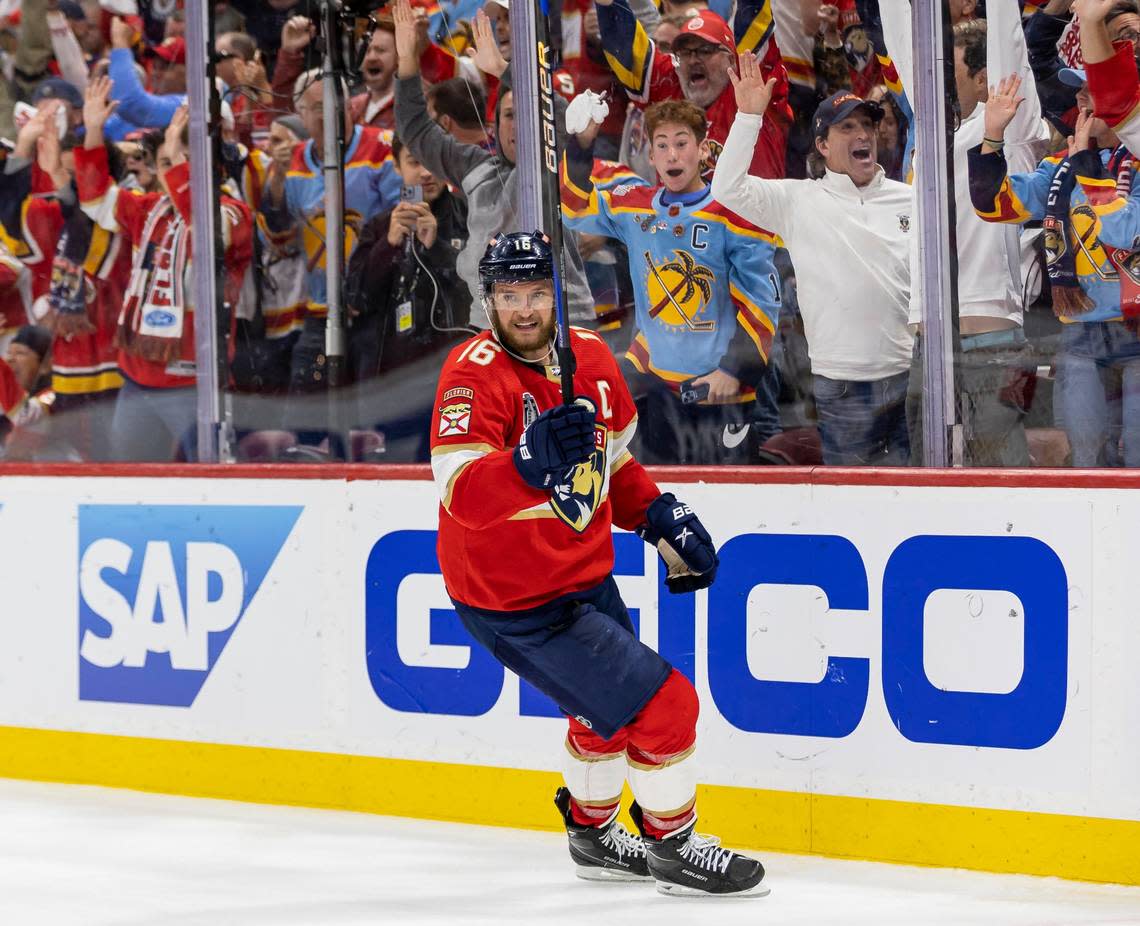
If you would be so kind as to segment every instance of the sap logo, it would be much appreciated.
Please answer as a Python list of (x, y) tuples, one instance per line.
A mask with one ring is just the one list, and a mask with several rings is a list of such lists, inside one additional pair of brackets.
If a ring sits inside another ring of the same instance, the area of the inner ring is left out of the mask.
[[(921, 743), (1030, 749), (1046, 744), (1059, 729), (1066, 707), (1068, 644), (1068, 579), (1060, 559), (1048, 545), (1030, 537), (916, 536), (903, 541), (892, 553), (882, 574), (882, 649), (876, 664), (891, 725), (906, 739)], [(850, 539), (832, 535), (749, 534), (730, 538), (720, 549), (721, 568), (708, 596), (707, 649), (697, 650), (695, 597), (664, 592), (664, 566), (658, 565), (658, 649), (678, 670), (695, 680), (698, 658), (704, 660), (713, 701), (725, 721), (749, 733), (841, 738), (851, 735), (863, 721), (870, 691), (873, 660), (864, 656), (830, 655), (819, 682), (793, 682), (757, 678), (748, 662), (748, 600), (760, 586), (799, 586), (822, 590), (832, 611), (869, 611), (869, 576), (863, 557)], [(402, 531), (383, 536), (372, 549), (366, 572), (367, 672), (380, 701), (400, 711), (475, 716), (488, 712), (501, 696), (505, 671), (488, 652), (473, 642), (450, 607), (426, 607), (419, 580), (439, 575), (435, 531)], [(924, 661), (926, 600), (942, 589), (986, 589), (1009, 593), (1020, 599), (1024, 623), (1022, 665), (1016, 685), (1006, 693), (955, 690), (932, 683)], [(401, 655), (401, 624), (422, 625), (425, 609), (428, 621), (419, 630), (428, 646), (448, 647), (456, 657), (451, 667), (416, 665)], [(615, 575), (644, 575), (644, 545), (634, 534), (615, 534)], [(559, 716), (558, 708), (529, 686), (521, 682), (518, 709), (522, 716)], [(399, 595), (406, 582), (411, 594)]]
[(79, 699), (189, 707), (194, 701), (285, 542), (303, 508), (288, 506), (211, 506), (81, 505), (79, 509)]

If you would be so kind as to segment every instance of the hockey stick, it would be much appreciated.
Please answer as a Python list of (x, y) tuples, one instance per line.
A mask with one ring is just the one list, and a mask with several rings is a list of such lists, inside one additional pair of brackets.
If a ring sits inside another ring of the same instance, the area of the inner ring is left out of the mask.
[(562, 214), (560, 201), (559, 162), (554, 101), (552, 51), (550, 44), (549, 0), (534, 0), (536, 6), (534, 19), (539, 95), (541, 207), (544, 226), (551, 241), (556, 321), (556, 355), (558, 362), (563, 403), (568, 405), (574, 402), (573, 375), (575, 369), (575, 359), (572, 351), (562, 272), (563, 246)]

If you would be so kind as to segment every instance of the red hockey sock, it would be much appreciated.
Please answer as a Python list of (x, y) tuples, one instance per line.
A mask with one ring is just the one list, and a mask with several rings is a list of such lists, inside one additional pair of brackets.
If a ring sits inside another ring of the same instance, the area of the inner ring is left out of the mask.
[(642, 822), (647, 836), (656, 839), (662, 839), (686, 826), (695, 819), (695, 802), (679, 813), (663, 816), (657, 815), (647, 812), (643, 812), (643, 818)]
[(589, 826), (593, 827), (600, 826), (609, 820), (619, 805), (620, 799), (607, 804), (583, 804), (572, 797), (570, 802), (571, 816), (575, 823), (581, 826)]

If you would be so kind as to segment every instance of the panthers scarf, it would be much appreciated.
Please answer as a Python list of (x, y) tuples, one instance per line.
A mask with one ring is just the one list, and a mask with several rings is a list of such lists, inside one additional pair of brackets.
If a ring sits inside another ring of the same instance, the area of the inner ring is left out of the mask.
[[(1124, 146), (1118, 146), (1103, 164), (1101, 152), (1093, 150), (1083, 151), (1066, 157), (1058, 168), (1050, 187), (1044, 224), (1049, 276), (1053, 289), (1054, 312), (1060, 317), (1071, 317), (1089, 311), (1094, 305), (1080, 287), (1075, 268), (1074, 248), (1083, 247), (1072, 226), (1070, 211), (1072, 190), (1078, 175), (1113, 180), (1115, 184), (1102, 190), (1086, 190), (1090, 203), (1097, 204), (1112, 198), (1128, 198), (1131, 192), (1134, 158)], [(1106, 247), (1108, 260), (1117, 272), (1120, 286), (1120, 305), (1122, 316), (1129, 321), (1140, 320), (1140, 268), (1132, 257), (1135, 251)]]
[[(1140, 262), (1136, 257), (1137, 253), (1136, 249), (1110, 249), (1109, 257), (1118, 271), (1121, 294), (1120, 298), (1122, 314), (1125, 320), (1134, 325), (1140, 322)], [(1115, 196), (1127, 200), (1130, 196), (1134, 170), (1136, 162), (1131, 153), (1123, 146), (1119, 146), (1109, 159), (1107, 169), (1108, 176), (1115, 179)]]
[(1067, 155), (1059, 165), (1051, 181), (1043, 223), (1048, 273), (1052, 289), (1053, 308), (1057, 317), (1071, 317), (1083, 314), (1094, 308), (1094, 303), (1080, 287), (1074, 255), (1070, 247), (1072, 232), (1070, 214), (1071, 196), (1076, 180), (1070, 159)]
[(98, 226), (77, 208), (68, 219), (57, 245), (52, 263), (49, 296), (49, 301), (54, 317), (54, 333), (66, 339), (96, 330), (89, 319), (87, 309), (88, 281), (85, 263), (94, 236), (109, 237), (109, 233)]
[(187, 293), (184, 284), (189, 255), (190, 233), (169, 197), (164, 196), (154, 204), (147, 218), (135, 252), (131, 275), (118, 326), (116, 345), (144, 359), (164, 363), (186, 358), (193, 327), (185, 325)]

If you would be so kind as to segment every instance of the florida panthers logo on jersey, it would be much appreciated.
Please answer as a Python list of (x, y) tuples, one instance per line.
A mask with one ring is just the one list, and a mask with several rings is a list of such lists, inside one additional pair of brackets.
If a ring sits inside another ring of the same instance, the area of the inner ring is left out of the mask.
[(643, 255), (648, 271), (649, 316), (672, 329), (699, 332), (711, 332), (716, 330), (716, 320), (704, 317), (713, 298), (712, 285), (716, 276), (709, 268), (699, 264), (687, 250), (675, 249), (672, 258), (657, 266), (648, 250)]
[[(306, 216), (302, 223), (302, 243), (306, 256), (309, 271), (326, 269), (327, 259), (325, 226), (326, 222), (323, 207), (313, 214)], [(353, 253), (363, 221), (362, 214), (346, 207), (344, 221), (345, 251), (346, 258)]]
[(607, 462), (607, 444), (608, 430), (605, 424), (595, 424), (595, 449), (589, 460), (576, 466), (568, 472), (564, 480), (556, 486), (550, 500), (551, 507), (557, 516), (577, 532), (582, 533), (587, 529), (601, 501)]

